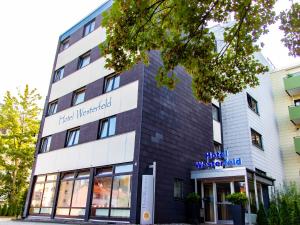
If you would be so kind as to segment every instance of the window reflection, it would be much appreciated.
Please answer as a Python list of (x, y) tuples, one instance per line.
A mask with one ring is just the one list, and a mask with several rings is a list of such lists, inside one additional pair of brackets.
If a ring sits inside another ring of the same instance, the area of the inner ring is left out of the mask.
[(127, 175), (123, 176), (118, 176), (114, 178), (113, 184), (112, 199), (112, 204), (111, 202), (112, 207), (119, 208), (128, 208), (130, 207), (131, 185), (131, 177), (130, 175)]
[(89, 171), (78, 173), (71, 173), (65, 174), (61, 182), (60, 187), (58, 198), (57, 208), (56, 213), (59, 216), (85, 216), (85, 212), (89, 183)]
[(93, 194), (91, 214), (92, 217), (110, 217), (127, 218), (130, 216), (131, 198), (131, 181), (132, 177), (131, 173), (133, 169), (132, 163), (128, 165), (120, 165), (115, 167), (114, 174), (112, 168), (102, 168), (97, 171), (94, 182), (93, 190)]
[(56, 186), (56, 182), (57, 176), (56, 174), (52, 174), (50, 175), (42, 175), (37, 177), (32, 196), (30, 208), (30, 214), (51, 214)]

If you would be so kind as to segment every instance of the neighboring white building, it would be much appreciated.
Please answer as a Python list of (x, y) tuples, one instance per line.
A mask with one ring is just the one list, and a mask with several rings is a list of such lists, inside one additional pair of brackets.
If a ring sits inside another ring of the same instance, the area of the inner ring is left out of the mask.
[(282, 153), (283, 163), (284, 167), (285, 179), (286, 183), (295, 182), (300, 189), (300, 118), (300, 64), (294, 66), (274, 71), (270, 74), (271, 78), (273, 91), (274, 95), (275, 105), (275, 110), (279, 132), (280, 141), (280, 145)]

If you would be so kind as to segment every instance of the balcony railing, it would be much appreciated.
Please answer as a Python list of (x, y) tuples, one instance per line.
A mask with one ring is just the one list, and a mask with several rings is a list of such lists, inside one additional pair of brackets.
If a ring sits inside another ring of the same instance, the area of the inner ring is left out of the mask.
[(300, 106), (296, 106), (292, 105), (293, 106), (289, 106), (289, 116), (291, 121), (296, 125), (300, 125)]
[(300, 95), (300, 72), (298, 72), (296, 73), (287, 75), (283, 80), (284, 82), (284, 86), (287, 93), (291, 96)]
[(295, 152), (300, 155), (300, 136), (296, 136), (298, 137), (294, 137), (294, 140)]

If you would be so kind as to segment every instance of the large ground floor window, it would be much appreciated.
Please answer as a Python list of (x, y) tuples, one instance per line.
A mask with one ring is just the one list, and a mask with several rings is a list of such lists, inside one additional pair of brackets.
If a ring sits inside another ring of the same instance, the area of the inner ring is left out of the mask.
[(119, 218), (130, 218), (131, 196), (131, 184), (132, 176), (131, 174), (133, 169), (133, 165), (120, 165), (120, 166), (101, 168), (96, 171), (96, 175), (94, 179), (92, 205), (91, 216), (95, 218), (106, 218), (110, 217)]
[(85, 215), (87, 196), (88, 192), (90, 175), (89, 171), (83, 171), (81, 172), (76, 172), (68, 173), (64, 174), (61, 180), (59, 191), (56, 213), (57, 216), (76, 216), (76, 217)]
[(42, 175), (37, 176), (33, 189), (29, 214), (32, 215), (43, 215), (54, 216), (57, 218), (75, 218), (82, 219), (86, 217), (96, 219), (119, 219), (130, 218), (132, 178), (133, 164), (122, 164), (112, 166), (68, 172), (63, 172), (59, 174)]
[(41, 175), (36, 177), (36, 180), (33, 191), (32, 196), (29, 213), (32, 215), (36, 214), (40, 214), (49, 215), (52, 213), (52, 210), (54, 198), (56, 187), (57, 174), (51, 174), (47, 175)]

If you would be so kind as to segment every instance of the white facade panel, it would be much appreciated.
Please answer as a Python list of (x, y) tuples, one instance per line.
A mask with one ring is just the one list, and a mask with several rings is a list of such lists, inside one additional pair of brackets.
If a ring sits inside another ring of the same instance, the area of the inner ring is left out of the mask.
[(44, 125), (42, 137), (48, 136), (53, 134), (92, 122), (106, 117), (115, 115), (123, 112), (128, 111), (137, 107), (138, 95), (138, 81), (135, 81), (109, 93), (99, 96), (76, 106), (72, 107), (48, 117), (46, 117)]
[(51, 173), (74, 170), (81, 168), (99, 167), (101, 166), (122, 163), (129, 162), (133, 161), (134, 154), (135, 138), (135, 131), (95, 141), (77, 145), (75, 146), (53, 151), (46, 153), (37, 155), (36, 164), (35, 175)]
[(214, 120), (213, 121), (213, 135), (214, 141), (215, 141), (222, 144), (221, 129), (221, 127), (220, 122), (218, 122)]
[(256, 168), (267, 172), (267, 175), (277, 180), (274, 182), (278, 186), (283, 183), (283, 167), (281, 153), (280, 149), (278, 128), (276, 122), (276, 118), (274, 110), (273, 97), (270, 76), (267, 74), (258, 76), (260, 83), (258, 87), (254, 88), (250, 88), (246, 90), (252, 97), (256, 99), (258, 103), (259, 115), (255, 114), (249, 107), (248, 114), (249, 126), (258, 132), (262, 135), (263, 149), (262, 150), (254, 146), (253, 145), (251, 150), (252, 154), (254, 168)]
[(104, 28), (100, 27), (94, 31), (78, 41), (72, 45), (67, 49), (58, 54), (56, 65), (56, 69), (58, 69), (75, 59), (79, 57), (81, 55), (85, 53), (98, 45), (104, 41), (106, 37), (106, 32)]
[(104, 67), (105, 63), (105, 59), (106, 58), (102, 57), (101, 58), (97, 60), (85, 67), (73, 73), (59, 81), (56, 82), (52, 85), (49, 100), (50, 102), (57, 99), (82, 87), (97, 80), (106, 76), (114, 72), (113, 70), (107, 69)]

